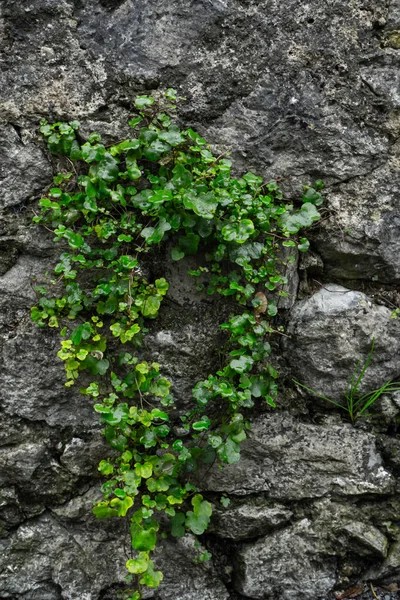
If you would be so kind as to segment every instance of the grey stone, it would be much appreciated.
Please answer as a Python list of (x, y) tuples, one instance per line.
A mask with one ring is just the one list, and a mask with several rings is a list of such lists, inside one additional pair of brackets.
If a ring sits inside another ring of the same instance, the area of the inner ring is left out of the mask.
[(221, 509), (213, 510), (212, 522), (209, 530), (219, 536), (237, 541), (262, 536), (269, 531), (280, 526), (289, 521), (293, 514), (290, 510), (279, 504), (272, 504), (260, 501), (256, 502), (247, 501), (239, 504), (235, 503), (230, 505), (225, 509)]
[(304, 518), (291, 527), (272, 534), (250, 544), (244, 544), (237, 554), (236, 565), (237, 571), (235, 588), (247, 597), (260, 599), (305, 600), (312, 598), (316, 600), (324, 599), (335, 583), (336, 562), (334, 558), (326, 557), (323, 545), (320, 542), (318, 532), (314, 531), (311, 522)]
[(13, 267), (1, 278), (0, 299), (0, 325), (4, 324), (7, 333), (0, 341), (0, 394), (3, 410), (9, 414), (35, 421), (43, 420), (52, 425), (57, 424), (63, 427), (73, 423), (77, 426), (84, 424), (88, 427), (98, 426), (98, 419), (87, 399), (83, 401), (79, 391), (64, 388), (65, 375), (62, 361), (56, 357), (59, 346), (59, 339), (55, 336), (47, 335), (30, 321), (30, 308), (37, 300), (34, 288), (35, 276), (39, 278), (49, 265), (48, 261), (23, 255)]
[(98, 597), (101, 590), (110, 580), (124, 582), (124, 550), (120, 540), (111, 539), (97, 527), (93, 528), (77, 525), (67, 528), (52, 515), (45, 513), (39, 517), (22, 524), (14, 535), (7, 539), (2, 555), (1, 562), (3, 568), (0, 577), (0, 592), (3, 597), (19, 600), (36, 590), (39, 598), (43, 586), (50, 584), (53, 588), (62, 590), (62, 595), (72, 600), (91, 600)]
[(17, 205), (29, 199), (46, 185), (51, 183), (51, 178), (52, 170), (49, 162), (46, 158), (42, 148), (39, 148), (33, 144), (23, 144), (18, 135), (16, 130), (11, 126), (0, 125), (0, 138), (2, 142), (0, 146), (0, 208)]
[(168, 261), (162, 260), (157, 266), (160, 276), (165, 276), (170, 285), (165, 302), (166, 310), (161, 311), (156, 322), (149, 323), (149, 335), (144, 339), (143, 357), (150, 361), (157, 361), (161, 366), (162, 374), (172, 381), (171, 393), (177, 401), (178, 408), (186, 408), (193, 403), (192, 390), (196, 382), (203, 379), (216, 370), (220, 360), (217, 349), (223, 344), (227, 337), (218, 326), (228, 318), (229, 312), (225, 304), (216, 307), (216, 301), (196, 291), (196, 280), (187, 276), (187, 270), (196, 266), (189, 260), (175, 270)]
[[(162, 600), (206, 600), (227, 600), (231, 597), (224, 585), (220, 580), (213, 566), (212, 560), (201, 563), (196, 563), (204, 548), (196, 548), (196, 539), (191, 535), (186, 534), (182, 539), (164, 541), (155, 554), (155, 565), (164, 572), (164, 579), (159, 594)], [(146, 597), (153, 597), (152, 593), (147, 592)], [(158, 598), (158, 592), (154, 592), (154, 597)]]
[(387, 25), (392, 28), (400, 26), (400, 4), (398, 0), (394, 0), (394, 1), (390, 3), (387, 18)]
[(95, 465), (102, 459), (110, 454), (109, 448), (104, 440), (98, 438), (98, 432), (95, 432), (94, 439), (88, 441), (80, 438), (73, 438), (66, 445), (60, 459), (60, 463), (72, 474), (80, 477), (85, 476), (93, 477), (95, 470)]
[(400, 576), (400, 543), (398, 540), (390, 546), (387, 557), (382, 563), (371, 568), (369, 575), (372, 578), (379, 579), (383, 579), (388, 581), (392, 581)]
[[(321, 228), (314, 238), (315, 245), (323, 259), (325, 277), (341, 279), (370, 279), (391, 284), (399, 279), (400, 275), (398, 258), (399, 248), (399, 199), (398, 195), (399, 175), (396, 154), (384, 165), (362, 176), (351, 179), (329, 193), (329, 206), (333, 215), (323, 223)], [(397, 130), (397, 125), (392, 125)]]
[(330, 284), (324, 286), (309, 298), (298, 303), (292, 310), (287, 332), (290, 337), (284, 340), (285, 353), (294, 377), (302, 384), (335, 401), (343, 400), (351, 380), (357, 368), (358, 361), (362, 360), (358, 368), (365, 363), (373, 338), (375, 338), (375, 347), (370, 364), (360, 383), (359, 390), (364, 393), (378, 388), (389, 380), (396, 380), (400, 374), (400, 324), (396, 319), (392, 319), (390, 309), (375, 304), (363, 293), (349, 290), (341, 286)]
[(376, 556), (383, 558), (385, 558), (388, 552), (388, 548), (389, 544), (387, 539), (379, 529), (363, 522), (352, 521), (343, 527), (343, 531), (349, 538), (357, 554), (361, 554)]
[[(83, 400), (78, 390), (68, 390), (64, 387), (65, 375), (62, 363), (56, 356), (59, 346), (59, 340), (55, 337), (46, 336), (32, 325), (28, 334), (26, 327), (24, 331), (15, 332), (15, 336), (10, 338), (4, 342), (2, 350), (2, 369), (0, 375), (0, 380), (3, 408), (5, 412), (34, 421), (45, 421), (52, 426), (57, 424), (62, 427), (74, 424), (77, 428), (84, 427), (89, 428), (98, 426), (98, 419), (92, 408), (92, 403), (88, 402), (87, 397)], [(25, 311), (25, 319), (29, 318)]]
[(381, 447), (381, 451), (384, 458), (388, 465), (397, 470), (400, 469), (400, 440), (390, 437), (383, 437), (380, 441)]
[(394, 480), (388, 471), (383, 467), (381, 458), (376, 449), (374, 436), (345, 424), (341, 425), (318, 426), (308, 423), (302, 423), (290, 416), (278, 413), (257, 418), (252, 423), (252, 428), (247, 440), (242, 444), (242, 456), (239, 464), (226, 466), (221, 470), (215, 468), (211, 469), (206, 481), (201, 483), (204, 489), (241, 495), (265, 492), (268, 497), (278, 500), (297, 500), (305, 498), (316, 498), (329, 494), (341, 496), (356, 496), (368, 493), (376, 494), (389, 493), (393, 488)]
[[(23, 599), (35, 590), (41, 594), (45, 585), (62, 591), (62, 597), (72, 600), (96, 600), (109, 586), (110, 582), (118, 583), (124, 589), (126, 553), (124, 539), (127, 533), (123, 520), (96, 520), (91, 514), (92, 503), (99, 499), (98, 489), (92, 489), (84, 495), (75, 498), (64, 505), (25, 523), (5, 541), (0, 563), (4, 570), (0, 576), (0, 592), (4, 598)], [(165, 578), (159, 592), (147, 591), (144, 598), (161, 597), (165, 600), (228, 600), (229, 596), (224, 586), (219, 580), (211, 563), (195, 563), (202, 549), (196, 548), (194, 536), (187, 536), (182, 540), (163, 542), (154, 557), (157, 568), (164, 570)]]

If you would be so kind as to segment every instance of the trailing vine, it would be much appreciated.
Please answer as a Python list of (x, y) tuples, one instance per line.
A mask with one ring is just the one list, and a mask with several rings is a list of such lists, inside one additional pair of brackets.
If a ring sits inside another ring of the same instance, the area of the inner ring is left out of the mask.
[[(51, 153), (66, 156), (74, 171), (56, 175), (55, 186), (39, 202), (41, 210), (32, 221), (53, 231), (63, 250), (54, 269), (55, 278), (37, 288), (40, 298), (31, 311), (36, 324), (59, 329), (62, 340), (58, 357), (65, 362), (66, 387), (74, 385), (83, 372), (93, 375), (79, 392), (91, 398), (104, 426), (104, 436), (114, 452), (111, 458), (100, 461), (99, 472), (107, 479), (101, 488), (105, 498), (92, 509), (97, 518), (122, 517), (129, 518), (133, 553), (126, 566), (136, 591), (129, 590), (130, 600), (141, 599), (141, 586), (156, 588), (164, 578), (151, 559), (160, 536), (182, 537), (187, 530), (198, 536), (208, 528), (213, 506), (188, 479), (205, 462), (237, 463), (249, 425), (242, 413), (260, 399), (275, 407), (277, 373), (270, 362), (271, 347), (267, 338), (276, 331), (272, 322), (278, 306), (267, 296), (287, 282), (283, 274), (285, 264), (296, 259), (282, 252), (282, 246), (305, 252), (310, 244), (297, 233), (319, 219), (322, 183), (306, 188), (297, 208), (284, 200), (277, 183), (248, 172), (238, 179), (231, 176), (231, 162), (226, 155), (215, 156), (206, 141), (192, 129), (181, 130), (172, 120), (178, 99), (174, 90), (168, 89), (164, 97), (138, 96), (134, 102), (135, 114), (129, 123), (133, 130), (132, 138), (106, 147), (98, 133), (92, 133), (85, 142), (78, 135), (79, 122), (49, 124), (43, 119), (40, 126)], [(144, 278), (142, 256), (168, 240), (173, 262), (201, 252), (205, 264), (189, 272), (210, 295), (235, 296), (240, 310), (221, 326), (226, 333), (228, 351), (226, 366), (194, 385), (192, 409), (179, 417), (173, 416), (175, 404), (170, 381), (161, 374), (159, 364), (139, 360), (140, 348), (148, 319), (156, 318), (169, 286), (164, 277), (149, 282)], [(178, 417), (183, 435), (176, 437), (174, 425)]]

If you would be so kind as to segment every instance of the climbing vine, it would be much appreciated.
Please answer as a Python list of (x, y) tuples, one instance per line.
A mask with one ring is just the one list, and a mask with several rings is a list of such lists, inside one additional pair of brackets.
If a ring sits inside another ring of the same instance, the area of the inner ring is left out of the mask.
[[(129, 123), (133, 131), (132, 138), (105, 147), (98, 132), (90, 134), (86, 142), (78, 135), (79, 122), (49, 124), (42, 119), (41, 130), (52, 154), (66, 156), (73, 171), (57, 174), (54, 187), (39, 201), (40, 213), (33, 218), (34, 223), (51, 230), (62, 249), (51, 280), (38, 287), (39, 299), (30, 312), (38, 325), (60, 329), (61, 347), (57, 356), (65, 362), (67, 388), (86, 373), (80, 392), (91, 398), (104, 426), (104, 436), (113, 450), (112, 457), (99, 463), (99, 471), (106, 479), (101, 488), (105, 498), (92, 509), (97, 518), (128, 517), (133, 551), (126, 567), (137, 591), (129, 590), (130, 600), (141, 599), (141, 586), (156, 588), (164, 578), (151, 559), (160, 536), (182, 537), (187, 530), (198, 536), (208, 528), (213, 506), (190, 481), (190, 476), (206, 462), (236, 463), (249, 426), (243, 414), (258, 398), (274, 408), (278, 374), (270, 362), (270, 335), (277, 331), (272, 322), (278, 310), (275, 302), (268, 297), (275, 290), (284, 295), (284, 266), (296, 258), (282, 248), (306, 252), (310, 243), (297, 233), (319, 219), (322, 182), (306, 188), (298, 207), (284, 200), (277, 183), (248, 172), (240, 178), (231, 177), (231, 162), (225, 154), (215, 155), (204, 139), (192, 129), (181, 130), (172, 120), (178, 99), (174, 90), (169, 89), (163, 97), (138, 96), (134, 103), (135, 113)], [(219, 370), (194, 386), (192, 409), (178, 417), (170, 381), (162, 375), (159, 364), (140, 360), (140, 348), (148, 319), (155, 319), (170, 286), (164, 277), (148, 282), (144, 276), (143, 257), (161, 243), (170, 250), (172, 262), (200, 253), (203, 264), (189, 273), (207, 293), (235, 297), (239, 310), (221, 325), (226, 335), (226, 364)]]

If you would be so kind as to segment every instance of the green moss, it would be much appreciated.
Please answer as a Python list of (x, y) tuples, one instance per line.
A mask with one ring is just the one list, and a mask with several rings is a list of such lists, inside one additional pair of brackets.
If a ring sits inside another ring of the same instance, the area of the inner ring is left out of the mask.
[(390, 47), (394, 49), (400, 49), (400, 30), (394, 30), (386, 33), (384, 43), (385, 46)]

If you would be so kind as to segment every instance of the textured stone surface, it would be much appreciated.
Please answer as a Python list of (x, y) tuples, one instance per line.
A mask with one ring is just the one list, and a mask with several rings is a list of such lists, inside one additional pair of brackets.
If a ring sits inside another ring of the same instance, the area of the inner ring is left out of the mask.
[(224, 509), (214, 510), (210, 530), (211, 532), (224, 538), (235, 540), (235, 541), (258, 537), (284, 524), (289, 521), (293, 513), (284, 506), (277, 504), (273, 504), (262, 501), (247, 501), (238, 503), (234, 502)]
[(330, 207), (333, 212), (331, 217), (323, 225), (320, 232), (315, 236), (315, 244), (324, 261), (326, 277), (341, 279), (364, 279), (389, 283), (399, 282), (400, 274), (398, 256), (399, 255), (400, 207), (398, 192), (400, 177), (397, 157), (395, 155), (384, 165), (361, 177), (353, 178), (333, 190), (329, 197)]
[[(92, 600), (99, 597), (109, 597), (111, 583), (115, 586), (114, 592), (126, 588), (124, 567), (127, 557), (123, 541), (129, 535), (122, 520), (100, 521), (90, 516), (92, 503), (100, 496), (95, 489), (61, 506), (28, 521), (20, 526), (16, 532), (0, 542), (2, 553), (0, 560), (0, 592), (2, 598), (38, 600), (54, 600), (64, 598), (71, 600)], [(155, 556), (156, 565), (165, 571), (162, 595), (163, 600), (228, 600), (229, 596), (223, 584), (219, 582), (211, 564), (196, 564), (195, 560), (199, 555), (199, 550), (195, 548), (193, 538), (189, 536), (175, 542), (164, 542)], [(148, 590), (143, 598), (159, 598), (158, 593)]]
[(335, 559), (326, 556), (317, 531), (313, 530), (311, 522), (304, 518), (289, 528), (280, 531), (266, 538), (261, 538), (257, 542), (243, 545), (237, 556), (237, 566), (238, 572), (236, 588), (247, 597), (260, 599), (269, 598), (282, 598), (282, 600), (307, 600), (311, 598), (318, 600), (325, 598), (335, 582), (335, 575), (336, 563)]
[(388, 550), (388, 540), (378, 529), (361, 522), (354, 521), (343, 526), (343, 531), (349, 538), (350, 542), (356, 547), (359, 554), (371, 555), (371, 554), (382, 558), (386, 557)]
[(370, 493), (380, 494), (391, 491), (394, 481), (389, 472), (384, 469), (381, 458), (376, 449), (374, 436), (345, 424), (321, 426), (300, 422), (291, 416), (277, 413), (255, 419), (252, 423), (252, 430), (242, 448), (242, 460), (236, 465), (225, 466), (223, 470), (212, 469), (204, 485), (207, 490), (224, 491), (239, 495), (243, 495), (265, 491), (269, 497), (280, 500), (296, 500), (304, 498), (317, 498), (329, 493), (343, 496)]
[(0, 138), (2, 142), (0, 149), (0, 208), (16, 205), (29, 199), (51, 181), (51, 166), (46, 158), (43, 150), (38, 148), (32, 143), (23, 144), (16, 130), (11, 126), (0, 126)]
[(167, 541), (161, 544), (160, 548), (156, 555), (155, 561), (158, 567), (162, 569), (165, 575), (165, 580), (163, 584), (163, 589), (158, 592), (147, 592), (148, 597), (162, 598), (162, 600), (203, 600), (228, 600), (230, 596), (224, 585), (219, 579), (211, 562), (197, 564), (196, 560), (204, 549), (195, 547), (195, 540), (193, 536), (187, 535), (179, 540)]
[[(40, 278), (53, 262), (52, 236), (40, 229), (28, 229), (27, 203), (51, 183), (50, 157), (38, 135), (39, 120), (80, 119), (82, 136), (97, 128), (108, 144), (124, 137), (134, 94), (173, 85), (188, 100), (179, 107), (180, 123), (196, 128), (224, 151), (231, 150), (237, 172), (251, 170), (268, 177), (279, 176), (288, 193), (296, 196), (302, 185), (320, 177), (327, 183), (327, 200), (323, 223), (311, 235), (315, 259), (304, 265), (309, 276), (324, 281), (359, 280), (391, 285), (399, 281), (399, 51), (400, 9), (397, 1), (295, 0), (92, 0), (30, 0), (26, 2), (3, 1), (0, 6), (0, 164), (0, 458), (1, 470), (0, 521), (4, 547), (0, 597), (9, 600), (115, 600), (123, 584), (125, 555), (118, 524), (89, 519), (97, 478), (96, 464), (106, 450), (100, 438), (97, 420), (87, 399), (63, 386), (63, 366), (55, 356), (58, 344), (56, 333), (36, 329), (29, 321), (29, 307), (35, 300), (33, 277)], [(209, 474), (206, 489), (242, 496), (216, 515), (215, 532), (229, 550), (224, 569), (216, 573), (211, 564), (193, 565), (193, 539), (165, 546), (158, 559), (165, 569), (166, 584), (152, 595), (156, 600), (224, 600), (238, 593), (253, 598), (332, 600), (331, 589), (337, 583), (345, 587), (368, 576), (399, 577), (397, 530), (399, 511), (395, 493), (398, 440), (395, 408), (381, 405), (379, 448), (394, 473), (389, 474), (376, 448), (373, 434), (334, 420), (320, 424), (286, 414), (267, 414), (255, 421), (240, 465)], [(291, 317), (291, 342), (284, 349), (292, 377), (331, 396), (343, 390), (359, 357), (366, 356), (375, 333), (376, 359), (364, 381), (373, 388), (399, 374), (399, 324), (387, 318), (391, 310), (371, 304), (360, 292), (338, 291), (332, 303), (324, 291), (294, 308)], [(149, 267), (151, 276), (164, 274), (173, 282), (160, 320), (152, 324), (143, 353), (159, 361), (173, 383), (179, 406), (187, 403), (194, 381), (219, 367), (216, 349), (222, 339), (218, 325), (225, 316), (213, 300), (196, 294), (181, 265), (174, 275), (161, 255)], [(365, 552), (367, 531), (386, 536), (391, 548), (383, 561), (385, 541)], [(352, 525), (352, 517), (364, 530), (357, 545), (343, 529)], [(292, 274), (286, 309), (292, 305), (298, 278)], [(235, 544), (262, 535), (261, 540)], [(329, 408), (319, 400), (319, 411)]]
[(59, 344), (58, 337), (38, 329), (30, 322), (29, 309), (36, 301), (34, 276), (40, 278), (50, 263), (23, 254), (16, 264), (1, 277), (0, 302), (5, 331), (0, 343), (0, 396), (2, 400), (2, 407), (5, 412), (34, 421), (45, 421), (50, 425), (58, 425), (62, 427), (69, 425), (79, 425), (93, 426), (97, 424), (98, 420), (89, 402), (76, 391), (67, 390), (64, 386), (64, 368), (62, 362), (56, 356)]
[(360, 384), (360, 391), (364, 393), (378, 388), (389, 380), (396, 380), (400, 375), (400, 321), (391, 318), (391, 310), (383, 306), (374, 305), (365, 294), (335, 285), (326, 285), (309, 298), (298, 303), (291, 312), (288, 333), (292, 338), (285, 338), (285, 353), (293, 374), (299, 382), (336, 401), (342, 399), (347, 390), (359, 360), (364, 364), (369, 352), (373, 338), (375, 338), (375, 347), (370, 364)]

